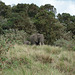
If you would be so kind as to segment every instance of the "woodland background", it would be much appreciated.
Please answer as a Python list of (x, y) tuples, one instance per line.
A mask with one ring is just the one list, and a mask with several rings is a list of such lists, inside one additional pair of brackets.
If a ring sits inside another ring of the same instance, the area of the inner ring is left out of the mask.
[[(49, 4), (47, 4), (40, 6), (40, 7), (35, 4), (19, 4), (11, 6), (12, 5), (6, 5), (4, 2), (0, 1), (0, 74), (3, 75), (51, 75), (75, 75), (75, 15), (71, 15), (68, 13), (57, 14), (57, 10), (56, 9), (53, 5)], [(45, 45), (41, 46), (37, 46), (25, 45), (24, 42), (25, 41), (29, 40), (30, 35), (37, 32), (43, 34), (45, 38)]]

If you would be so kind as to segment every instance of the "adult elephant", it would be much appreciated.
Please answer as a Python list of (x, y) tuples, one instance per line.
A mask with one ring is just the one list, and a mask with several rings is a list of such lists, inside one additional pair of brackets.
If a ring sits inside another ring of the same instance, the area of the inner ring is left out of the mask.
[(32, 34), (30, 37), (30, 38), (31, 45), (35, 45), (33, 44), (38, 45), (43, 45), (44, 43), (44, 35), (43, 34), (35, 33), (36, 34)]

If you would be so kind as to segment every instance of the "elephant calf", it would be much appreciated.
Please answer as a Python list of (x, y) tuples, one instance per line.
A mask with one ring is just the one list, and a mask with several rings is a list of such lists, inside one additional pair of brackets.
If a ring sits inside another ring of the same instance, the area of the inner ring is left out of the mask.
[(35, 45), (33, 44), (38, 45), (43, 45), (44, 43), (44, 35), (42, 34), (36, 33), (32, 35), (31, 34), (30, 39), (31, 45)]
[(28, 41), (24, 41), (24, 44), (29, 45), (30, 45), (30, 42)]

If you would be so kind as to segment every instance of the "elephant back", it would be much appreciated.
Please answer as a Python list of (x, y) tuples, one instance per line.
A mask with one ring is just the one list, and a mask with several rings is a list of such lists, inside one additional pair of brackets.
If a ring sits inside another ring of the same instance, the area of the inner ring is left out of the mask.
[(37, 34), (32, 34), (30, 37), (30, 41), (32, 42), (33, 41), (37, 42)]

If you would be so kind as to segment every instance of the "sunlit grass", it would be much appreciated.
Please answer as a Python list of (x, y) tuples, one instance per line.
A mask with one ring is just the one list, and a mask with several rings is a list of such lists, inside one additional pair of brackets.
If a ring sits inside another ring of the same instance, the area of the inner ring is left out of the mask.
[(73, 51), (64, 50), (64, 48), (54, 46), (50, 46), (46, 45), (40, 46), (32, 45), (34, 46), (28, 45), (21, 45), (15, 44), (13, 48), (10, 48), (8, 52), (4, 55), (7, 59), (4, 63), (3, 70), (1, 75), (74, 75), (75, 73), (75, 52)]

